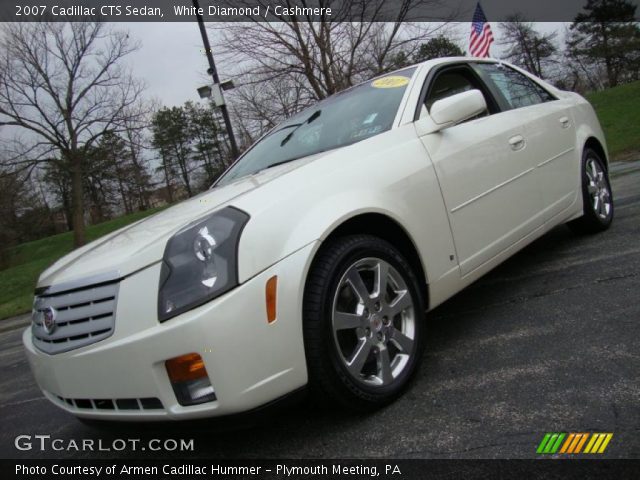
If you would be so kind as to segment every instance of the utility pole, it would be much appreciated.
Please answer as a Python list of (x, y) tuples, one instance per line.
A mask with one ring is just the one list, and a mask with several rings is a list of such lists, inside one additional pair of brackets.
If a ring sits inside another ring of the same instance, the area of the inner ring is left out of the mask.
[[(202, 38), (205, 51), (208, 60), (209, 66), (208, 72), (212, 77), (214, 85), (219, 85), (220, 83), (207, 33), (202, 16), (200, 12), (199, 0), (192, 0), (195, 8), (197, 20)], [(220, 108), (229, 138), (234, 159), (235, 160), (239, 154), (226, 104), (222, 104)]]

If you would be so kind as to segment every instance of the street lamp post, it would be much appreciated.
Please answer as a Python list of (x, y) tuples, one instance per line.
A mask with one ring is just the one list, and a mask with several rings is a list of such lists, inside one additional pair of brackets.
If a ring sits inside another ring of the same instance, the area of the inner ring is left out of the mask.
[[(210, 73), (213, 79), (214, 84), (219, 85), (220, 83), (213, 56), (210, 44), (202, 16), (200, 12), (199, 0), (193, 0), (193, 4), (195, 8), (197, 20), (202, 38), (205, 51), (209, 65), (208, 73)], [(239, 152), (237, 146), (226, 104), (222, 104), (220, 107), (225, 125), (229, 138), (234, 159), (238, 157)]]

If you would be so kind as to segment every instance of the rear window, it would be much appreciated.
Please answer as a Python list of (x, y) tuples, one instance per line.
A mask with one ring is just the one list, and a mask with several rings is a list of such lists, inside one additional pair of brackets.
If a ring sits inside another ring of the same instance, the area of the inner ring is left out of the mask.
[(486, 82), (493, 84), (494, 89), (501, 95), (510, 109), (521, 108), (549, 101), (555, 99), (547, 91), (526, 76), (515, 70), (506, 66), (496, 64), (482, 63), (474, 65)]

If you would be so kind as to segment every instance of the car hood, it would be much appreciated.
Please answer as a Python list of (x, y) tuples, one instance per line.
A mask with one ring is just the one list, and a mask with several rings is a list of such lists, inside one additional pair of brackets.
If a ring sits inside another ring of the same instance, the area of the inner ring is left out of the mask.
[(271, 181), (330, 153), (326, 152), (307, 157), (262, 171), (256, 174), (242, 178), (230, 184), (212, 189), (98, 239), (64, 256), (42, 273), (37, 286), (44, 287), (94, 279), (112, 279), (124, 277), (161, 260), (167, 240), (176, 232), (186, 225), (230, 203), (235, 199), (252, 191)]

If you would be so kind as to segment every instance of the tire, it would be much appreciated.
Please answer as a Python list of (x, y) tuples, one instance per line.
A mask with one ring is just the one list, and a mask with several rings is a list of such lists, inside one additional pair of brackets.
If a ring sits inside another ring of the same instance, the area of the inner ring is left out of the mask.
[(570, 222), (569, 227), (575, 232), (581, 234), (591, 234), (600, 232), (609, 228), (612, 222), (614, 214), (614, 201), (607, 170), (603, 159), (592, 149), (586, 148), (583, 154), (581, 169), (582, 181), (583, 215), (579, 218)]
[[(367, 235), (352, 235), (331, 240), (322, 247), (313, 263), (305, 286), (303, 310), (303, 331), (310, 386), (313, 399), (322, 406), (339, 406), (354, 410), (372, 410), (390, 403), (405, 390), (419, 365), (424, 347), (425, 304), (417, 277), (399, 251), (382, 239)], [(385, 279), (386, 289), (380, 287), (380, 278)]]

